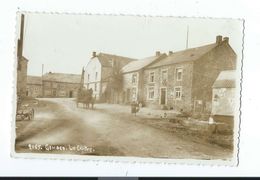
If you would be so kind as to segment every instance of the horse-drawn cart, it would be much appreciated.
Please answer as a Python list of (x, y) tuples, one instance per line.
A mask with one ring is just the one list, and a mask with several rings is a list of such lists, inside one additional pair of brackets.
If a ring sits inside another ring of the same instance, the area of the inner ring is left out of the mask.
[(93, 98), (93, 91), (92, 89), (80, 88), (78, 91), (76, 101), (77, 107), (79, 107), (80, 102), (83, 106), (83, 108), (86, 107), (84, 108), (89, 108), (91, 104), (91, 108), (93, 109), (94, 108), (94, 104), (95, 98)]

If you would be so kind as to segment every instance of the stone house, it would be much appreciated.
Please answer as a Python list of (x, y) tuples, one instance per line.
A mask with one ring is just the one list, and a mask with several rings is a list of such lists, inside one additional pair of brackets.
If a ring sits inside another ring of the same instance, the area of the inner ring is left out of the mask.
[(134, 102), (138, 102), (141, 103), (144, 101), (143, 96), (143, 88), (144, 90), (143, 84), (144, 80), (143, 79), (144, 68), (150, 64), (156, 61), (158, 61), (168, 56), (165, 54), (161, 54), (158, 50), (154, 56), (153, 56), (142, 59), (128, 63), (127, 65), (123, 67), (121, 71), (123, 74), (123, 102), (127, 104), (129, 104), (134, 101)]
[(27, 79), (27, 87), (26, 96), (35, 98), (38, 97), (42, 97), (42, 77), (38, 76), (29, 76), (28, 74)]
[(118, 103), (122, 101), (120, 98), (120, 94), (122, 90), (122, 76), (120, 72), (121, 68), (130, 62), (136, 60), (134, 59), (120, 56), (103, 53), (96, 54), (96, 52), (93, 52), (92, 57), (85, 68), (84, 86), (89, 89), (92, 88), (93, 92), (93, 96), (95, 97), (97, 101), (102, 102)]
[(21, 17), (20, 38), (19, 36), (17, 47), (17, 85), (16, 83), (17, 90), (17, 94), (18, 98), (22, 98), (26, 96), (27, 71), (28, 59), (23, 56), (23, 45), (24, 27), (24, 14), (22, 14)]
[(156, 108), (160, 107), (162, 108), (180, 110), (191, 113), (200, 113), (205, 112), (210, 113), (211, 109), (212, 93), (212, 85), (221, 71), (226, 70), (231, 70), (236, 68), (236, 54), (229, 44), (229, 40), (226, 36), (223, 40), (221, 35), (216, 37), (216, 42), (211, 44), (199, 47), (187, 49), (182, 51), (171, 53), (165, 58), (157, 62), (155, 62), (146, 67), (144, 73), (144, 91), (145, 105)]
[(236, 72), (235, 70), (231, 70), (229, 71), (222, 71), (218, 76), (212, 87), (213, 94), (212, 97), (212, 109), (211, 113), (215, 121), (220, 122), (224, 122), (229, 124), (233, 123), (235, 107), (236, 95)]
[(43, 82), (42, 86), (43, 90), (43, 97), (65, 97), (69, 98), (76, 97), (77, 95), (78, 88), (80, 87), (81, 75), (75, 74), (55, 73), (50, 72), (43, 75)]

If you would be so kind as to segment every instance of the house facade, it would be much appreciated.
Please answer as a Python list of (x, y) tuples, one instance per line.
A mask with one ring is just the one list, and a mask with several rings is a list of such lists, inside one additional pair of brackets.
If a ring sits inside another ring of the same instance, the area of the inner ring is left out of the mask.
[(144, 89), (143, 85), (144, 81), (143, 76), (144, 78), (144, 68), (150, 64), (156, 61), (158, 61), (168, 56), (165, 54), (161, 54), (158, 50), (155, 55), (156, 56), (153, 56), (142, 59), (128, 63), (127, 65), (123, 67), (121, 71), (123, 74), (123, 92), (122, 94), (124, 103), (129, 104), (133, 102), (143, 103), (144, 99), (143, 98)]
[(104, 102), (117, 103), (122, 101), (121, 96), (122, 81), (122, 77), (120, 72), (121, 68), (132, 61), (136, 60), (135, 59), (103, 53), (96, 54), (96, 52), (93, 52), (92, 57), (85, 68), (84, 86), (89, 89), (92, 88), (93, 92), (93, 96), (95, 97), (97, 101)]
[(236, 54), (230, 46), (226, 36), (223, 40), (221, 36), (217, 36), (215, 43), (195, 48), (192, 48), (170, 54), (165, 58), (160, 61), (151, 64), (144, 69), (144, 93), (145, 105), (150, 107), (181, 110), (187, 112), (194, 113), (211, 112), (212, 94), (212, 85), (221, 71), (226, 70), (231, 70), (236, 68)]
[(42, 85), (43, 91), (43, 97), (60, 97), (73, 98), (77, 96), (77, 92), (79, 87), (80, 87), (81, 77), (81, 75), (75, 74), (55, 73), (50, 72), (43, 75), (43, 81)]
[(224, 122), (230, 124), (234, 123), (233, 122), (235, 108), (236, 92), (236, 73), (233, 69), (233, 71), (229, 70), (231, 71), (222, 71), (218, 76), (212, 87), (212, 93), (213, 91), (212, 100), (212, 111), (211, 113), (215, 121), (220, 122)]
[(29, 76), (28, 74), (27, 79), (27, 88), (26, 95), (27, 97), (31, 97), (35, 98), (38, 97), (42, 97), (42, 77), (38, 76)]

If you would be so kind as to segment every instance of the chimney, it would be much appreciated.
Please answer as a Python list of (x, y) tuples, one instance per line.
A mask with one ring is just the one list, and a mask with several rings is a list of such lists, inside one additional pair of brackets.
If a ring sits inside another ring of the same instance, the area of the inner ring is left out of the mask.
[(17, 53), (18, 57), (21, 57), (22, 56), (23, 48), (23, 43), (24, 29), (24, 14), (21, 14), (21, 18), (20, 31), (20, 36), (18, 40), (18, 46)]
[(223, 40), (223, 42), (229, 43), (229, 37), (224, 37)]
[(156, 56), (160, 56), (160, 51), (156, 51)]
[(169, 53), (167, 54), (172, 55), (173, 53), (173, 51), (169, 51)]
[(223, 36), (219, 35), (217, 36), (216, 37), (216, 43), (219, 44), (222, 42), (222, 37)]
[(92, 55), (93, 58), (97, 56), (95, 50), (94, 52), (93, 50)]

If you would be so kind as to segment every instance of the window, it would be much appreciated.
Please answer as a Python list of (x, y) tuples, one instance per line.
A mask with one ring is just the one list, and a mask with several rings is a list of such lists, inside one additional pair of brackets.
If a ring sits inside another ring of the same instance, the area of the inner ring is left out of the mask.
[(132, 83), (135, 84), (137, 83), (137, 74), (133, 74), (132, 77)]
[(154, 99), (155, 94), (154, 89), (154, 87), (149, 87), (148, 90), (148, 99)]
[(98, 72), (96, 72), (95, 75), (95, 80), (97, 80), (98, 76)]
[(167, 70), (162, 70), (161, 76), (162, 78), (162, 82), (164, 85), (167, 81), (168, 77), (167, 78), (168, 75)]
[(153, 82), (151, 83), (155, 82), (155, 73), (154, 72), (150, 72), (149, 77), (149, 82)]
[(182, 88), (180, 87), (175, 87), (175, 98), (177, 99), (181, 99), (182, 93)]
[(176, 77), (177, 81), (181, 81), (182, 79), (183, 69), (181, 68), (176, 68)]

